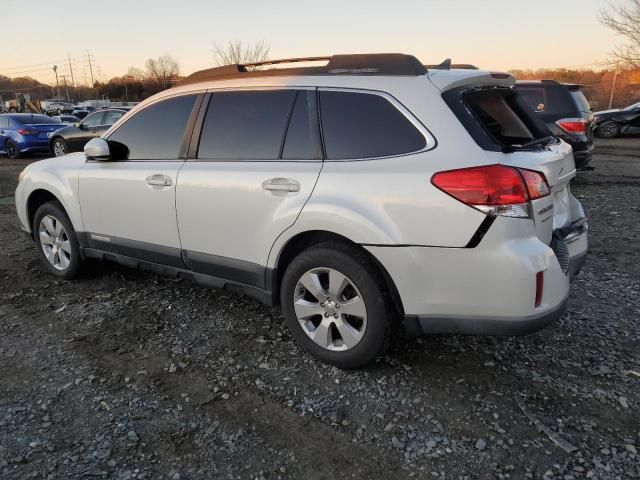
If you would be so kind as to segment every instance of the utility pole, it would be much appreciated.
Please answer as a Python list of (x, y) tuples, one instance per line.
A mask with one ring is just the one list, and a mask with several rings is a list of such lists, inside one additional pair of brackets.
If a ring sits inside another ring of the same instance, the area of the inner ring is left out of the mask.
[(76, 89), (75, 88), (75, 82), (72, 65), (70, 55), (69, 53), (67, 57), (71, 78), (72, 84), (72, 88)]
[(53, 68), (54, 74), (55, 72), (56, 79), (57, 97), (60, 98), (60, 93), (58, 77), (57, 70), (57, 65), (54, 65)]
[(68, 102), (70, 102), (69, 92), (68, 90), (66, 78), (68, 78), (64, 75), (60, 76), (62, 77), (63, 82), (67, 99)]
[(89, 65), (91, 80), (91, 87), (93, 88), (95, 82), (94, 81), (92, 63), (91, 56), (88, 50), (87, 51), (87, 57)]
[(610, 93), (609, 104), (608, 109), (611, 109), (612, 107), (614, 96), (617, 81), (618, 73), (618, 64), (616, 64), (616, 68), (614, 74), (614, 75), (611, 92)]

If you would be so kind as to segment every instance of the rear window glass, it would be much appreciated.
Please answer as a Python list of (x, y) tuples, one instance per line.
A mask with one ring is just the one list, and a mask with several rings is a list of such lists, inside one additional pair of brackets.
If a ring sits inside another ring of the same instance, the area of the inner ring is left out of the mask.
[(426, 139), (407, 117), (385, 98), (376, 94), (334, 91), (321, 91), (320, 96), (321, 120), (327, 159), (360, 159), (398, 155), (418, 151), (425, 147)]
[(499, 145), (519, 145), (549, 135), (548, 131), (535, 120), (523, 101), (515, 91), (503, 88), (489, 90), (483, 89), (465, 93), (463, 97), (464, 102), (482, 126)]
[(576, 116), (580, 113), (576, 99), (572, 95), (569, 89), (563, 85), (552, 83), (551, 84), (527, 85), (522, 85), (516, 84), (516, 89), (521, 95), (528, 105), (546, 121), (554, 121), (561, 118)]
[(15, 122), (24, 125), (50, 124), (59, 124), (60, 122), (58, 119), (44, 115), (24, 115), (26, 116), (12, 117)]
[(545, 90), (542, 88), (525, 88), (521, 89), (518, 89), (522, 97), (527, 104), (536, 112), (544, 112), (546, 108), (547, 102)]

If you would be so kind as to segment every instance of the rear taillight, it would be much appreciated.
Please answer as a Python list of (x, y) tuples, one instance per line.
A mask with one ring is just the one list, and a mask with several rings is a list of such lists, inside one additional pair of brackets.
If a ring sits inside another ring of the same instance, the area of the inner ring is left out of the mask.
[(436, 173), (431, 180), (433, 185), (465, 204), (489, 214), (525, 218), (530, 216), (528, 201), (549, 195), (550, 190), (543, 173), (501, 165), (490, 165), (488, 166), (474, 167), (447, 171)]
[(38, 131), (38, 130), (33, 129), (28, 129), (22, 128), (17, 130), (17, 132), (21, 135), (25, 136), (26, 135), (32, 135), (40, 133)]
[(563, 130), (568, 133), (573, 134), (585, 134), (587, 130), (589, 123), (586, 119), (578, 119), (568, 118), (556, 121), (556, 124)]

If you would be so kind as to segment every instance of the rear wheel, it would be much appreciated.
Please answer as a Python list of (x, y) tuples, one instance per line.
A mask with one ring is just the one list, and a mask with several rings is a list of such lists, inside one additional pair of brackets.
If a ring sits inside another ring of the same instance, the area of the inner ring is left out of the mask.
[(620, 127), (617, 123), (613, 122), (604, 122), (597, 130), (597, 135), (602, 138), (613, 138), (617, 137), (620, 133)]
[(34, 219), (33, 229), (37, 246), (45, 265), (50, 273), (64, 279), (73, 279), (79, 275), (81, 263), (81, 258), (79, 244), (72, 225), (62, 206), (57, 202), (47, 202), (37, 209)]
[(21, 154), (19, 149), (17, 145), (11, 140), (7, 140), (5, 144), (5, 151), (8, 157), (12, 159), (16, 159), (20, 157)]
[(56, 157), (62, 156), (67, 154), (68, 152), (68, 148), (67, 144), (64, 139), (60, 138), (56, 138), (53, 143), (53, 152)]
[(293, 336), (306, 351), (322, 361), (343, 368), (356, 368), (367, 364), (383, 352), (391, 335), (391, 327), (395, 324), (396, 316), (383, 279), (366, 255), (355, 247), (335, 242), (315, 246), (301, 253), (288, 265), (283, 277), (281, 289), (281, 304), (287, 324)]

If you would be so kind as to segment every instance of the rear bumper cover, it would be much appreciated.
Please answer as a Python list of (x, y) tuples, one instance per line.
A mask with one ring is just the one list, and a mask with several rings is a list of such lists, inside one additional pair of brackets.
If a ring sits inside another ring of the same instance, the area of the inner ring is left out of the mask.
[(568, 298), (565, 298), (560, 304), (541, 313), (522, 317), (504, 317), (500, 318), (479, 316), (441, 316), (419, 315), (408, 315), (404, 317), (405, 329), (409, 335), (438, 334), (494, 335), (509, 336), (525, 335), (540, 330), (559, 319), (566, 309)]
[[(532, 221), (518, 221), (498, 217), (482, 242), (476, 248), (436, 248), (424, 247), (368, 248), (386, 269), (395, 285), (401, 299), (407, 333), (417, 335), (431, 333), (497, 335), (523, 335), (543, 328), (558, 319), (566, 308), (571, 278), (577, 274), (585, 262), (588, 248), (588, 230), (585, 218), (555, 232), (557, 245), (549, 246), (536, 238)], [(535, 306), (537, 272), (544, 272), (544, 286), (541, 305)]]

